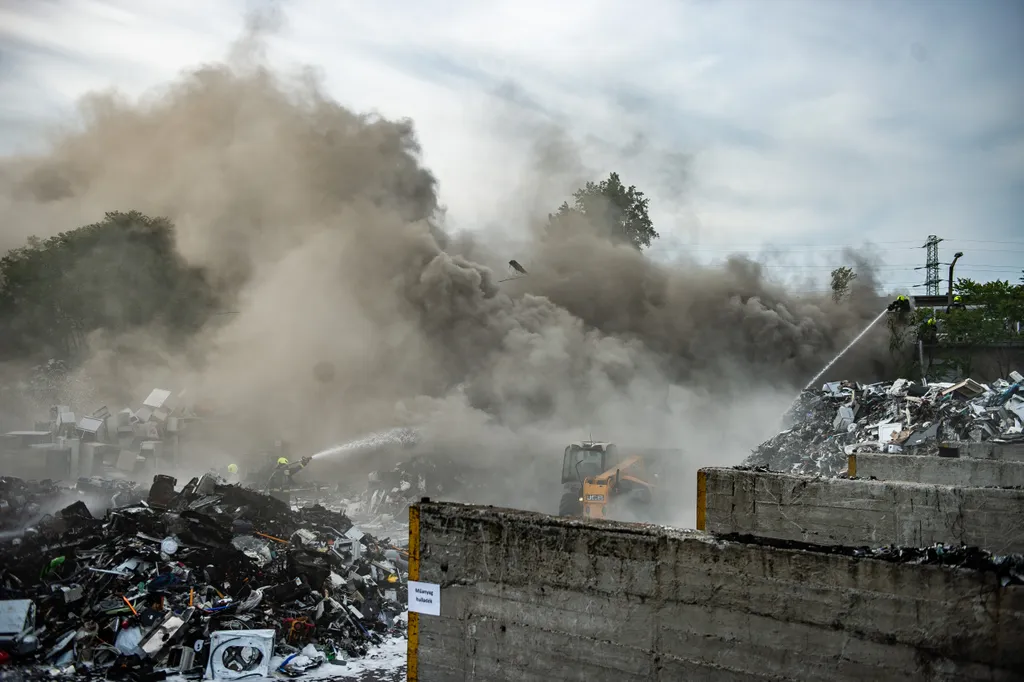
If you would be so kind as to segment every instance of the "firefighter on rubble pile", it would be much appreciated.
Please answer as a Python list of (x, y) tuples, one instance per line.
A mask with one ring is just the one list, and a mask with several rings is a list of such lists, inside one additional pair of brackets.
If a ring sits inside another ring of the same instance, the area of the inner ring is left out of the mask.
[(268, 483), (268, 491), (270, 495), (290, 505), (290, 491), (292, 487), (292, 479), (294, 475), (306, 467), (312, 460), (311, 456), (303, 457), (301, 461), (295, 464), (290, 464), (288, 458), (281, 456), (278, 460)]

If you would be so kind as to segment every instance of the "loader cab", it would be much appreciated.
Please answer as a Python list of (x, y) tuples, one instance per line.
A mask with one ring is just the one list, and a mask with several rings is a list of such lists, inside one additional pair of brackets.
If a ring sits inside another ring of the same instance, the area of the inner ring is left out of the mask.
[(618, 448), (612, 443), (582, 442), (572, 444), (566, 448), (564, 452), (561, 482), (565, 484), (580, 484), (584, 478), (598, 476), (613, 466), (618, 460)]

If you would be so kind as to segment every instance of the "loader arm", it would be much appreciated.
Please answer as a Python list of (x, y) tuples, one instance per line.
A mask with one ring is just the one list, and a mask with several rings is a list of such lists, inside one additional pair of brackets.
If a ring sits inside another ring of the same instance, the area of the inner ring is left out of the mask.
[(621, 490), (623, 482), (630, 483), (629, 488), (643, 488), (650, 490), (653, 486), (647, 481), (643, 479), (643, 457), (634, 455), (627, 458), (623, 461), (599, 475), (594, 477), (588, 477), (583, 480), (582, 497), (584, 516), (594, 518), (607, 518), (607, 505), (612, 502)]

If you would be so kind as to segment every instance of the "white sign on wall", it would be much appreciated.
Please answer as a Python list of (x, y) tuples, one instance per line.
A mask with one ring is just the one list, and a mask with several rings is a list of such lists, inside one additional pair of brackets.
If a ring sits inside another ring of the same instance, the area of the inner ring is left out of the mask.
[(408, 607), (409, 611), (427, 615), (440, 616), (440, 585), (436, 584), (413, 581), (408, 581)]

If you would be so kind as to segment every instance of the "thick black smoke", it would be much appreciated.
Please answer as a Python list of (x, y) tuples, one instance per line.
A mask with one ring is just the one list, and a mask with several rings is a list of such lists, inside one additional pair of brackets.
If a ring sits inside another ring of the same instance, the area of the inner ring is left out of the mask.
[[(246, 425), (246, 436), (283, 437), (310, 451), (373, 429), (406, 424), (421, 427), (436, 451), (521, 474), (488, 499), (550, 509), (551, 481), (557, 482), (562, 446), (584, 437), (685, 448), (693, 465), (736, 463), (774, 427), (792, 394), (884, 306), (865, 267), (848, 302), (796, 295), (766, 280), (758, 264), (738, 257), (719, 268), (688, 261), (659, 266), (636, 251), (604, 242), (582, 229), (554, 237), (539, 236), (524, 253), (508, 254), (489, 248), (486, 233), (450, 241), (444, 232), (435, 177), (421, 165), (412, 123), (357, 114), (332, 101), (310, 77), (289, 78), (254, 61), (252, 50), (237, 52), (230, 63), (204, 66), (136, 102), (108, 94), (86, 97), (77, 129), (61, 135), (43, 155), (3, 161), (0, 212), (5, 247), (33, 233), (41, 236), (95, 221), (107, 210), (136, 210), (173, 219), (179, 230), (177, 249), (190, 264), (204, 267), (233, 315), (216, 317), (194, 340), (187, 353), (169, 353), (155, 335), (92, 339), (96, 349), (83, 371), (95, 381), (142, 394), (154, 385), (186, 389), (195, 401), (233, 413)], [(888, 350), (881, 335), (871, 336), (835, 373), (869, 380), (887, 369)], [(504, 262), (513, 257), (530, 264), (530, 276), (504, 283)], [(319, 382), (312, 369), (323, 361), (336, 368), (331, 382)]]

